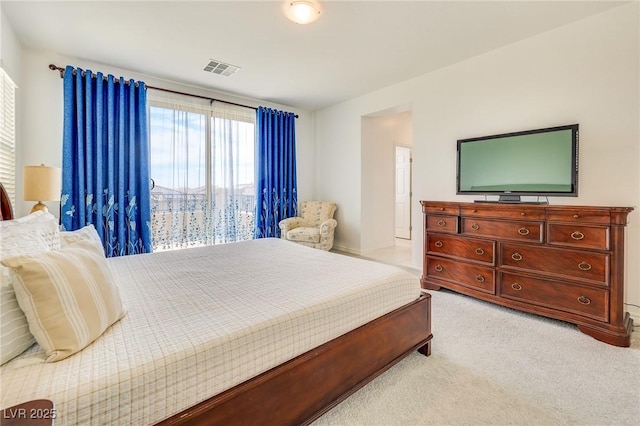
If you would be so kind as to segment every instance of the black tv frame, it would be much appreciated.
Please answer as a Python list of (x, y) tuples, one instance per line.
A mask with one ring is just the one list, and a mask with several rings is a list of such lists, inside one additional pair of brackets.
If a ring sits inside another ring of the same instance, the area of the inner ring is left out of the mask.
[[(548, 201), (521, 201), (521, 196), (528, 196), (547, 197), (551, 196), (572, 197), (577, 197), (578, 193), (579, 159), (578, 161), (579, 143), (579, 124), (566, 125), (514, 132), (478, 137), (462, 139), (457, 140), (456, 161), (456, 195), (499, 195), (498, 201), (488, 200), (476, 200), (476, 202), (511, 203), (542, 204), (548, 204)], [(571, 181), (572, 191), (568, 192), (523, 191), (498, 191), (482, 190), (478, 191), (460, 190), (460, 152), (461, 144), (465, 143), (509, 137), (551, 132), (561, 130), (572, 130), (572, 157), (573, 161)]]

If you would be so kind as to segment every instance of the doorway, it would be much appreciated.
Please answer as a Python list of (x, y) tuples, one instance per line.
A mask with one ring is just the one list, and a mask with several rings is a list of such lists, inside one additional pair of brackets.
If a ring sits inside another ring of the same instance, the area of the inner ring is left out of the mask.
[(413, 118), (410, 106), (404, 106), (382, 111), (362, 117), (362, 153), (361, 162), (362, 184), (361, 255), (379, 261), (413, 269), (418, 269), (413, 264), (413, 251), (421, 247), (413, 247), (417, 241), (412, 235), (411, 223), (415, 218), (412, 194), (412, 188)]

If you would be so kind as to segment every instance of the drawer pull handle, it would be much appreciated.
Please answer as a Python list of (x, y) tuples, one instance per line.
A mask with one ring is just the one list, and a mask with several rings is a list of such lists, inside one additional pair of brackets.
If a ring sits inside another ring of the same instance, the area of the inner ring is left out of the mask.
[(483, 255), (485, 253), (483, 249), (479, 247), (480, 248), (478, 248), (475, 250), (476, 254), (481, 255)]
[(439, 248), (443, 247), (443, 245), (442, 241), (436, 241), (435, 244), (436, 247)]
[(485, 280), (485, 279), (482, 275), (478, 274), (475, 278), (477, 282), (484, 282)]
[(584, 271), (589, 271), (592, 267), (588, 262), (584, 261), (582, 261), (579, 265), (578, 263), (578, 268)]
[(474, 223), (471, 227), (472, 229), (477, 231), (478, 229), (479, 231), (480, 227), (477, 223)]
[(442, 220), (440, 220), (436, 223), (440, 226), (444, 226), (446, 225), (446, 221), (445, 221), (441, 219)]
[(438, 272), (442, 272), (443, 271), (443, 267), (442, 266), (438, 264), (438, 265), (435, 266), (435, 270)]
[(525, 212), (521, 212), (520, 215), (522, 216), (526, 216), (526, 213)]
[(512, 283), (511, 287), (513, 288), (511, 289), (518, 291), (522, 290), (522, 286), (520, 284), (516, 282), (517, 283)]
[(579, 231), (576, 231), (571, 234), (571, 238), (577, 240), (582, 240), (585, 236), (584, 234)]
[(527, 228), (523, 227), (519, 229), (518, 230), (518, 234), (525, 236), (529, 234), (530, 232)]
[(520, 253), (516, 252), (512, 254), (511, 258), (515, 261), (520, 261), (524, 258), (523, 257)]
[(578, 219), (579, 217), (579, 215), (578, 214), (574, 214), (573, 217), (574, 219)]
[(444, 211), (445, 209), (442, 207), (439, 208), (440, 211)]
[(581, 295), (581, 296), (577, 298), (578, 302), (584, 305), (588, 305), (591, 304), (591, 300), (587, 297), (583, 295)]

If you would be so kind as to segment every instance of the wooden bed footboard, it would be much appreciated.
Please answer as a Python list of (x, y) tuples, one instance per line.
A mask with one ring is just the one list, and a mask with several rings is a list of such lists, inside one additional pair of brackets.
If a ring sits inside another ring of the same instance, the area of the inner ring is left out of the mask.
[(419, 299), (251, 379), (163, 421), (158, 425), (245, 425), (258, 424), (285, 425), (304, 425), (309, 424), (415, 350), (425, 355), (430, 355), (432, 334), (431, 327), (430, 294), (423, 294)]

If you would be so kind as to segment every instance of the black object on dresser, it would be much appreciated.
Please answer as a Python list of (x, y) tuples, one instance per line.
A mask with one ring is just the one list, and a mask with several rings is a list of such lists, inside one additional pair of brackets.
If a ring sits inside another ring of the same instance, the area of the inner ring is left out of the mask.
[(624, 234), (628, 214), (634, 209), (626, 207), (553, 206), (545, 205), (441, 202), (437, 201), (421, 201), (424, 218), (424, 259), (421, 283), (424, 289), (437, 290), (441, 287), (515, 309), (575, 323), (581, 331), (608, 344), (629, 347), (633, 322), (624, 308)]

